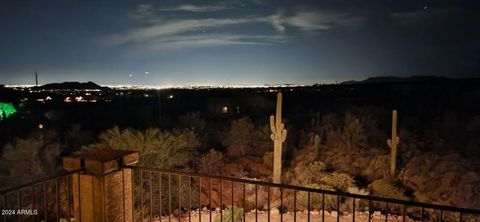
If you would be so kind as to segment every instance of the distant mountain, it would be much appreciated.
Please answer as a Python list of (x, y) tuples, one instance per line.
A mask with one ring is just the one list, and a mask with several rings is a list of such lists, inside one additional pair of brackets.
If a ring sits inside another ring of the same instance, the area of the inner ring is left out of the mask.
[(356, 84), (364, 84), (381, 83), (385, 83), (406, 82), (418, 82), (431, 81), (448, 80), (448, 78), (439, 76), (418, 76), (404, 77), (386, 76), (383, 76), (379, 77), (371, 77), (361, 81), (352, 80), (339, 83), (343, 85)]
[(103, 87), (93, 82), (89, 81), (89, 82), (82, 83), (78, 82), (72, 82), (54, 83), (48, 84), (37, 87), (37, 88), (42, 89), (103, 89), (106, 87)]

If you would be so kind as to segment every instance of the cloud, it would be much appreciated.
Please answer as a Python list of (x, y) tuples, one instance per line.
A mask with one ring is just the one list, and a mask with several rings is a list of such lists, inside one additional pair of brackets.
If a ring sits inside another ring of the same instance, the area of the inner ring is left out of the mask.
[[(217, 10), (223, 10), (229, 8), (222, 6), (205, 6), (181, 5), (177, 7), (160, 9), (148, 4), (140, 4), (130, 15), (130, 17), (137, 20), (141, 23), (141, 27), (129, 29), (122, 33), (118, 33), (107, 36), (101, 37), (99, 42), (103, 45), (115, 46), (124, 44), (144, 46), (144, 45), (153, 49), (163, 49), (227, 45), (267, 45), (286, 42), (289, 39), (287, 30), (292, 29), (307, 33), (314, 33), (318, 31), (327, 30), (342, 26), (349, 27), (354, 27), (359, 25), (361, 21), (360, 17), (338, 12), (330, 11), (307, 10), (290, 12), (288, 15), (283, 11), (268, 15), (262, 15), (248, 16), (233, 18), (211, 18), (207, 17), (199, 18), (185, 18), (183, 13), (181, 18), (176, 15), (161, 19), (155, 12), (163, 10), (174, 11), (203, 12)], [(269, 26), (274, 28), (274, 31), (261, 31), (262, 35), (256, 34), (245, 28), (241, 31), (233, 29), (224, 29), (243, 24), (251, 24)]]
[(218, 11), (230, 9), (234, 8), (225, 4), (211, 5), (201, 5), (185, 4), (177, 6), (171, 7), (160, 8), (154, 5), (150, 4), (139, 4), (133, 11), (129, 13), (129, 16), (134, 19), (139, 20), (154, 19), (158, 14), (156, 13), (168, 11), (173, 12), (207, 12)]
[(285, 19), (282, 12), (278, 12), (278, 13), (267, 17), (267, 18), (273, 27), (279, 32), (284, 32), (286, 29), (285, 24), (284, 26), (285, 20)]
[(204, 6), (189, 4), (183, 4), (185, 5), (180, 5), (175, 7), (165, 8), (160, 8), (156, 10), (161, 11), (177, 11), (196, 12), (207, 12), (218, 11), (225, 10), (233, 8), (225, 5), (204, 5)]
[(270, 23), (274, 26), (277, 31), (283, 32), (289, 27), (296, 28), (306, 32), (312, 32), (324, 30), (327, 30), (338, 27), (347, 27), (352, 28), (357, 27), (363, 22), (363, 18), (359, 16), (354, 16), (344, 13), (333, 11), (326, 11), (317, 10), (313, 11), (302, 11), (296, 12), (289, 16), (285, 16), (282, 12), (269, 16)]
[(290, 28), (300, 29), (301, 31), (308, 32), (314, 32), (323, 30), (327, 30), (340, 27), (355, 28), (360, 26), (363, 21), (363, 17), (350, 15), (350, 14), (333, 11), (313, 10), (308, 11), (298, 11), (294, 12), (287, 16), (284, 11), (277, 11), (277, 13), (271, 15), (266, 17), (264, 21), (271, 24), (278, 32), (284, 32)]
[(167, 49), (178, 49), (198, 47), (220, 46), (229, 45), (270, 45), (270, 44), (283, 42), (286, 40), (286, 36), (274, 35), (250, 35), (230, 34), (227, 33), (223, 34), (198, 34), (186, 36), (180, 36), (182, 37), (174, 36), (165, 38), (154, 41), (150, 44), (150, 50)]
[(330, 13), (328, 14), (312, 11), (308, 11), (306, 12), (301, 12), (293, 16), (286, 18), (286, 24), (294, 27), (299, 28), (305, 31), (309, 31), (326, 30), (332, 28), (335, 22), (339, 20), (339, 15)]
[(131, 18), (140, 20), (149, 18), (154, 17), (155, 13), (155, 7), (149, 4), (139, 4), (136, 9), (129, 14)]
[(103, 42), (112, 45), (116, 45), (135, 42), (143, 42), (167, 36), (178, 35), (183, 33), (201, 30), (207, 28), (216, 28), (224, 26), (231, 25), (253, 22), (257, 22), (260, 21), (256, 18), (246, 18), (224, 19), (212, 19), (209, 18), (205, 19), (195, 19), (175, 20), (171, 20), (160, 23), (162, 24), (157, 24), (141, 28), (130, 30), (125, 33), (113, 35), (103, 39)]
[(250, 0), (250, 2), (251, 2), (258, 5), (263, 5), (263, 6), (271, 4), (271, 0)]

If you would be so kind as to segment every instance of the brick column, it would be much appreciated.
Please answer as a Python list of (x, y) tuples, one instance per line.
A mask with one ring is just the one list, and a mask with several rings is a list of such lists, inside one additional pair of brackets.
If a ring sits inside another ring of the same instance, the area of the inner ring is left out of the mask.
[(133, 175), (131, 169), (122, 168), (122, 166), (131, 166), (136, 164), (139, 159), (139, 153), (132, 151), (106, 150), (95, 150), (73, 155), (63, 158), (63, 167), (68, 171), (75, 171), (81, 169), (85, 172), (72, 175), (73, 202), (75, 221), (88, 222), (92, 221), (99, 222), (124, 222), (133, 222)]

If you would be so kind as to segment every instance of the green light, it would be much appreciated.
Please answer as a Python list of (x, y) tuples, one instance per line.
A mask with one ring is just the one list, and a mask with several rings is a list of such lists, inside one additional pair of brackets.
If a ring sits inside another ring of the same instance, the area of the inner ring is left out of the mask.
[(3, 112), (5, 112), (7, 118), (8, 118), (17, 112), (17, 111), (12, 103), (6, 103), (0, 102), (0, 119), (3, 118)]

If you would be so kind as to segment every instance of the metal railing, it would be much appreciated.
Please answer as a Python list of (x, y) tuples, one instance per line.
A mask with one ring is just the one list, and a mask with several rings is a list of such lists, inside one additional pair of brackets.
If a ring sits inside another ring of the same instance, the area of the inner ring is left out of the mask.
[(62, 174), (14, 187), (0, 192), (2, 210), (0, 220), (1, 221), (70, 221), (66, 218), (73, 218), (72, 205), (73, 207), (72, 188), (71, 182), (73, 176), (78, 174), (81, 170)]
[[(480, 210), (453, 207), (365, 195), (354, 194), (252, 180), (200, 174), (139, 167), (123, 167), (132, 170), (133, 198), (133, 212), (131, 221), (214, 221), (218, 222), (249, 221), (337, 221), (419, 221), (480, 221)], [(23, 185), (0, 192), (3, 221), (75, 221), (74, 211), (72, 179), (82, 171), (75, 171)], [(24, 209), (23, 213), (9, 214), (9, 209)]]
[[(242, 217), (241, 221), (273, 221), (272, 206), (278, 209), (276, 220), (301, 221), (348, 221), (370, 221), (374, 220), (395, 221), (407, 221), (407, 219), (418, 221), (480, 221), (480, 210), (462, 208), (394, 199), (324, 190), (304, 187), (219, 176), (207, 175), (139, 167), (128, 167), (134, 171), (134, 183), (136, 187), (134, 195), (135, 211), (133, 221), (170, 221), (174, 218), (179, 221), (184, 220), (202, 222), (202, 213), (207, 215), (208, 221), (238, 221), (234, 211), (239, 210)], [(228, 211), (229, 218), (225, 218), (223, 214)], [(191, 212), (196, 213), (193, 218)]]

